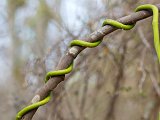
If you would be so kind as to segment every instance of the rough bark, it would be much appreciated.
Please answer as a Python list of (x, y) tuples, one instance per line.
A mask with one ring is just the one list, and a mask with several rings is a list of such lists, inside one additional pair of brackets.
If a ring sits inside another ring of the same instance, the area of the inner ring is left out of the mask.
[[(41, 100), (45, 98), (48, 94), (50, 92), (57, 87), (60, 82), (64, 81), (65, 76), (57, 76), (59, 77), (54, 77), (49, 80), (36, 94), (36, 96), (39, 95), (40, 99)], [(121, 18), (117, 20), (125, 24), (133, 24), (148, 17), (152, 16), (152, 12), (150, 11), (139, 11), (141, 12), (136, 12)], [(66, 53), (61, 59), (58, 64), (56, 68), (56, 70), (63, 69), (67, 68), (73, 61), (77, 56), (79, 53), (85, 49), (85, 47), (75, 46), (74, 46), (77, 50), (76, 54), (74, 54), (74, 55), (69, 52), (70, 49), (68, 49)], [(103, 37), (112, 32), (116, 30), (117, 30), (117, 28), (110, 26), (107, 25), (99, 29), (91, 34), (87, 37), (83, 39), (82, 40), (90, 42), (95, 42), (95, 41), (103, 39)], [(36, 109), (29, 112), (25, 115), (24, 115), (23, 119), (26, 120), (31, 120), (37, 109)], [(159, 12), (160, 10), (160, 4), (155, 5), (159, 8)]]

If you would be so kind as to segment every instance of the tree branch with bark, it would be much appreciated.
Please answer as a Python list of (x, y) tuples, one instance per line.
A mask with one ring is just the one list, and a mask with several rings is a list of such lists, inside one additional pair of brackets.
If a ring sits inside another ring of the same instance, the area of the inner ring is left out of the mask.
[[(59, 76), (51, 78), (50, 79), (36, 94), (33, 98), (31, 103), (31, 105), (33, 101), (36, 102), (37, 102), (44, 99), (48, 94), (50, 92), (56, 88), (60, 82), (64, 81), (65, 77), (64, 75), (60, 76)], [(77, 46), (73, 46), (67, 50), (65, 55), (61, 58), (56, 68), (56, 70), (61, 70), (66, 68), (70, 65), (80, 52), (82, 52), (85, 48), (86, 47)], [(136, 12), (129, 15), (121, 18), (116, 21), (123, 23), (124, 24), (134, 24), (138, 21), (142, 20), (151, 16), (152, 16), (152, 12), (148, 10), (144, 10), (142, 11)], [(112, 32), (116, 30), (117, 30), (117, 28), (107, 25), (103, 27), (102, 27), (88, 36), (88, 37), (81, 39), (88, 42), (95, 42), (95, 41), (103, 39), (103, 37)], [(30, 111), (23, 116), (23, 119), (26, 120), (31, 120), (34, 114), (36, 113), (37, 109), (33, 109), (35, 110)], [(74, 49), (72, 48), (76, 49), (76, 52), (73, 54), (74, 53), (70, 51)], [(158, 8), (160, 12), (160, 4), (155, 5), (158, 7)]]

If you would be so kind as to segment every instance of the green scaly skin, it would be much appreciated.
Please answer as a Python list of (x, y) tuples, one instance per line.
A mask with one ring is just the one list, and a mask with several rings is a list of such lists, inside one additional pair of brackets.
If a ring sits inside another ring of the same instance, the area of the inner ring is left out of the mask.
[(132, 29), (135, 25), (136, 24), (130, 25), (126, 25), (114, 20), (110, 19), (106, 19), (106, 21), (105, 19), (102, 25), (102, 26), (109, 25), (113, 26), (119, 29), (128, 30)]
[(159, 19), (158, 21), (159, 17), (159, 11), (157, 7), (153, 5), (149, 4), (145, 4), (147, 5), (142, 5), (138, 7), (137, 7), (135, 11), (138, 12), (136, 11), (147, 10), (152, 10), (153, 14), (152, 26), (153, 28), (154, 42), (154, 46), (158, 57), (159, 63), (160, 61), (160, 46), (159, 31), (159, 27), (158, 23)]
[[(157, 54), (159, 60), (160, 62), (160, 45), (159, 36), (158, 19), (158, 8), (156, 6), (149, 4), (145, 4), (147, 5), (142, 5), (136, 8), (136, 11), (144, 10), (148, 9), (153, 11), (153, 21), (152, 23), (153, 27), (154, 39), (154, 43)], [(16, 120), (20, 120), (23, 116), (24, 115), (28, 112), (41, 106), (45, 104), (50, 100), (51, 96), (50, 93), (46, 98), (38, 102), (32, 104), (24, 108), (19, 112), (18, 112), (16, 116)], [(101, 42), (103, 40), (99, 40), (95, 42), (88, 42), (80, 40), (74, 40), (70, 42), (70, 47), (75, 46), (80, 46), (92, 48), (98, 46)], [(106, 19), (103, 23), (102, 26), (109, 25), (113, 26), (120, 29), (129, 30), (133, 28), (134, 27), (134, 23), (133, 25), (126, 25), (116, 21), (110, 19)], [(63, 70), (52, 71), (47, 73), (45, 80), (46, 83), (51, 77), (59, 76), (60, 75), (64, 75), (71, 72), (73, 68), (73, 62), (69, 67)]]
[[(49, 102), (49, 101), (51, 97), (50, 92), (49, 95), (44, 99), (38, 102), (32, 104), (24, 108), (20, 111), (18, 112), (16, 116), (16, 120), (20, 120), (24, 114), (25, 114), (29, 111), (39, 107)], [(62, 75), (64, 75), (72, 71), (73, 67), (73, 65), (72, 63), (69, 67), (63, 70), (52, 71), (48, 72), (45, 78), (45, 83), (52, 77)]]

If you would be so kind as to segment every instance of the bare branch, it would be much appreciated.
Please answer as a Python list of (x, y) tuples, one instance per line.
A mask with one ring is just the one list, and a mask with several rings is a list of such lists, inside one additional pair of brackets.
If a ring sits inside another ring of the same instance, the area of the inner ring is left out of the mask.
[[(44, 99), (48, 94), (50, 92), (57, 87), (57, 86), (60, 82), (64, 81), (65, 76), (57, 76), (59, 77), (54, 77), (49, 80), (36, 94), (37, 95), (40, 97), (40, 100)], [(133, 24), (140, 20), (144, 19), (151, 16), (152, 14), (152, 12), (150, 11), (142, 11), (134, 13), (133, 13), (127, 16), (123, 17), (119, 19), (117, 20), (125, 24)], [(61, 59), (59, 62), (57, 67), (56, 70), (63, 69), (67, 68), (73, 61), (77, 56), (79, 53), (85, 49), (85, 47), (75, 46), (74, 46), (77, 50), (77, 51), (74, 55), (69, 52), (69, 49), (66, 53)], [(103, 39), (104, 36), (116, 30), (117, 30), (117, 28), (110, 26), (106, 25), (108, 26), (105, 26), (96, 31), (91, 34), (86, 38), (82, 39), (82, 40), (90, 42), (95, 42), (95, 41)], [(24, 116), (24, 120), (31, 120), (37, 109), (36, 109), (29, 112), (25, 115)], [(158, 8), (160, 12), (160, 4), (155, 5), (158, 7)]]

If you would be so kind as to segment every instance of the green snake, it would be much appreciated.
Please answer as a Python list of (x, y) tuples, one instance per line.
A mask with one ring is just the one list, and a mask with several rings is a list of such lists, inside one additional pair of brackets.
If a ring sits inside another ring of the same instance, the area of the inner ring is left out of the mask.
[[(159, 13), (158, 9), (155, 5), (147, 4), (146, 5), (142, 5), (137, 7), (135, 11), (148, 10), (152, 10), (153, 14), (153, 19), (152, 23), (154, 38), (154, 43), (155, 49), (159, 60), (160, 62), (160, 49), (159, 32), (158, 21), (159, 15), (158, 17)], [(24, 115), (28, 112), (41, 106), (49, 102), (49, 101), (51, 97), (50, 92), (49, 95), (44, 99), (38, 102), (32, 104), (24, 108), (20, 111), (18, 112), (16, 116), (16, 120), (20, 120), (23, 116)], [(129, 30), (133, 28), (135, 25), (136, 24), (130, 25), (126, 25), (114, 20), (109, 19), (105, 19), (102, 25), (102, 27), (106, 25), (110, 25), (115, 27), (119, 29)], [(103, 40), (99, 40), (95, 42), (88, 42), (80, 40), (74, 40), (70, 42), (70, 47), (75, 46), (80, 46), (92, 48), (98, 46), (102, 41)], [(73, 68), (73, 63), (65, 69), (61, 70), (52, 71), (48, 72), (45, 78), (45, 83), (52, 77), (62, 75), (64, 75), (71, 72)]]

